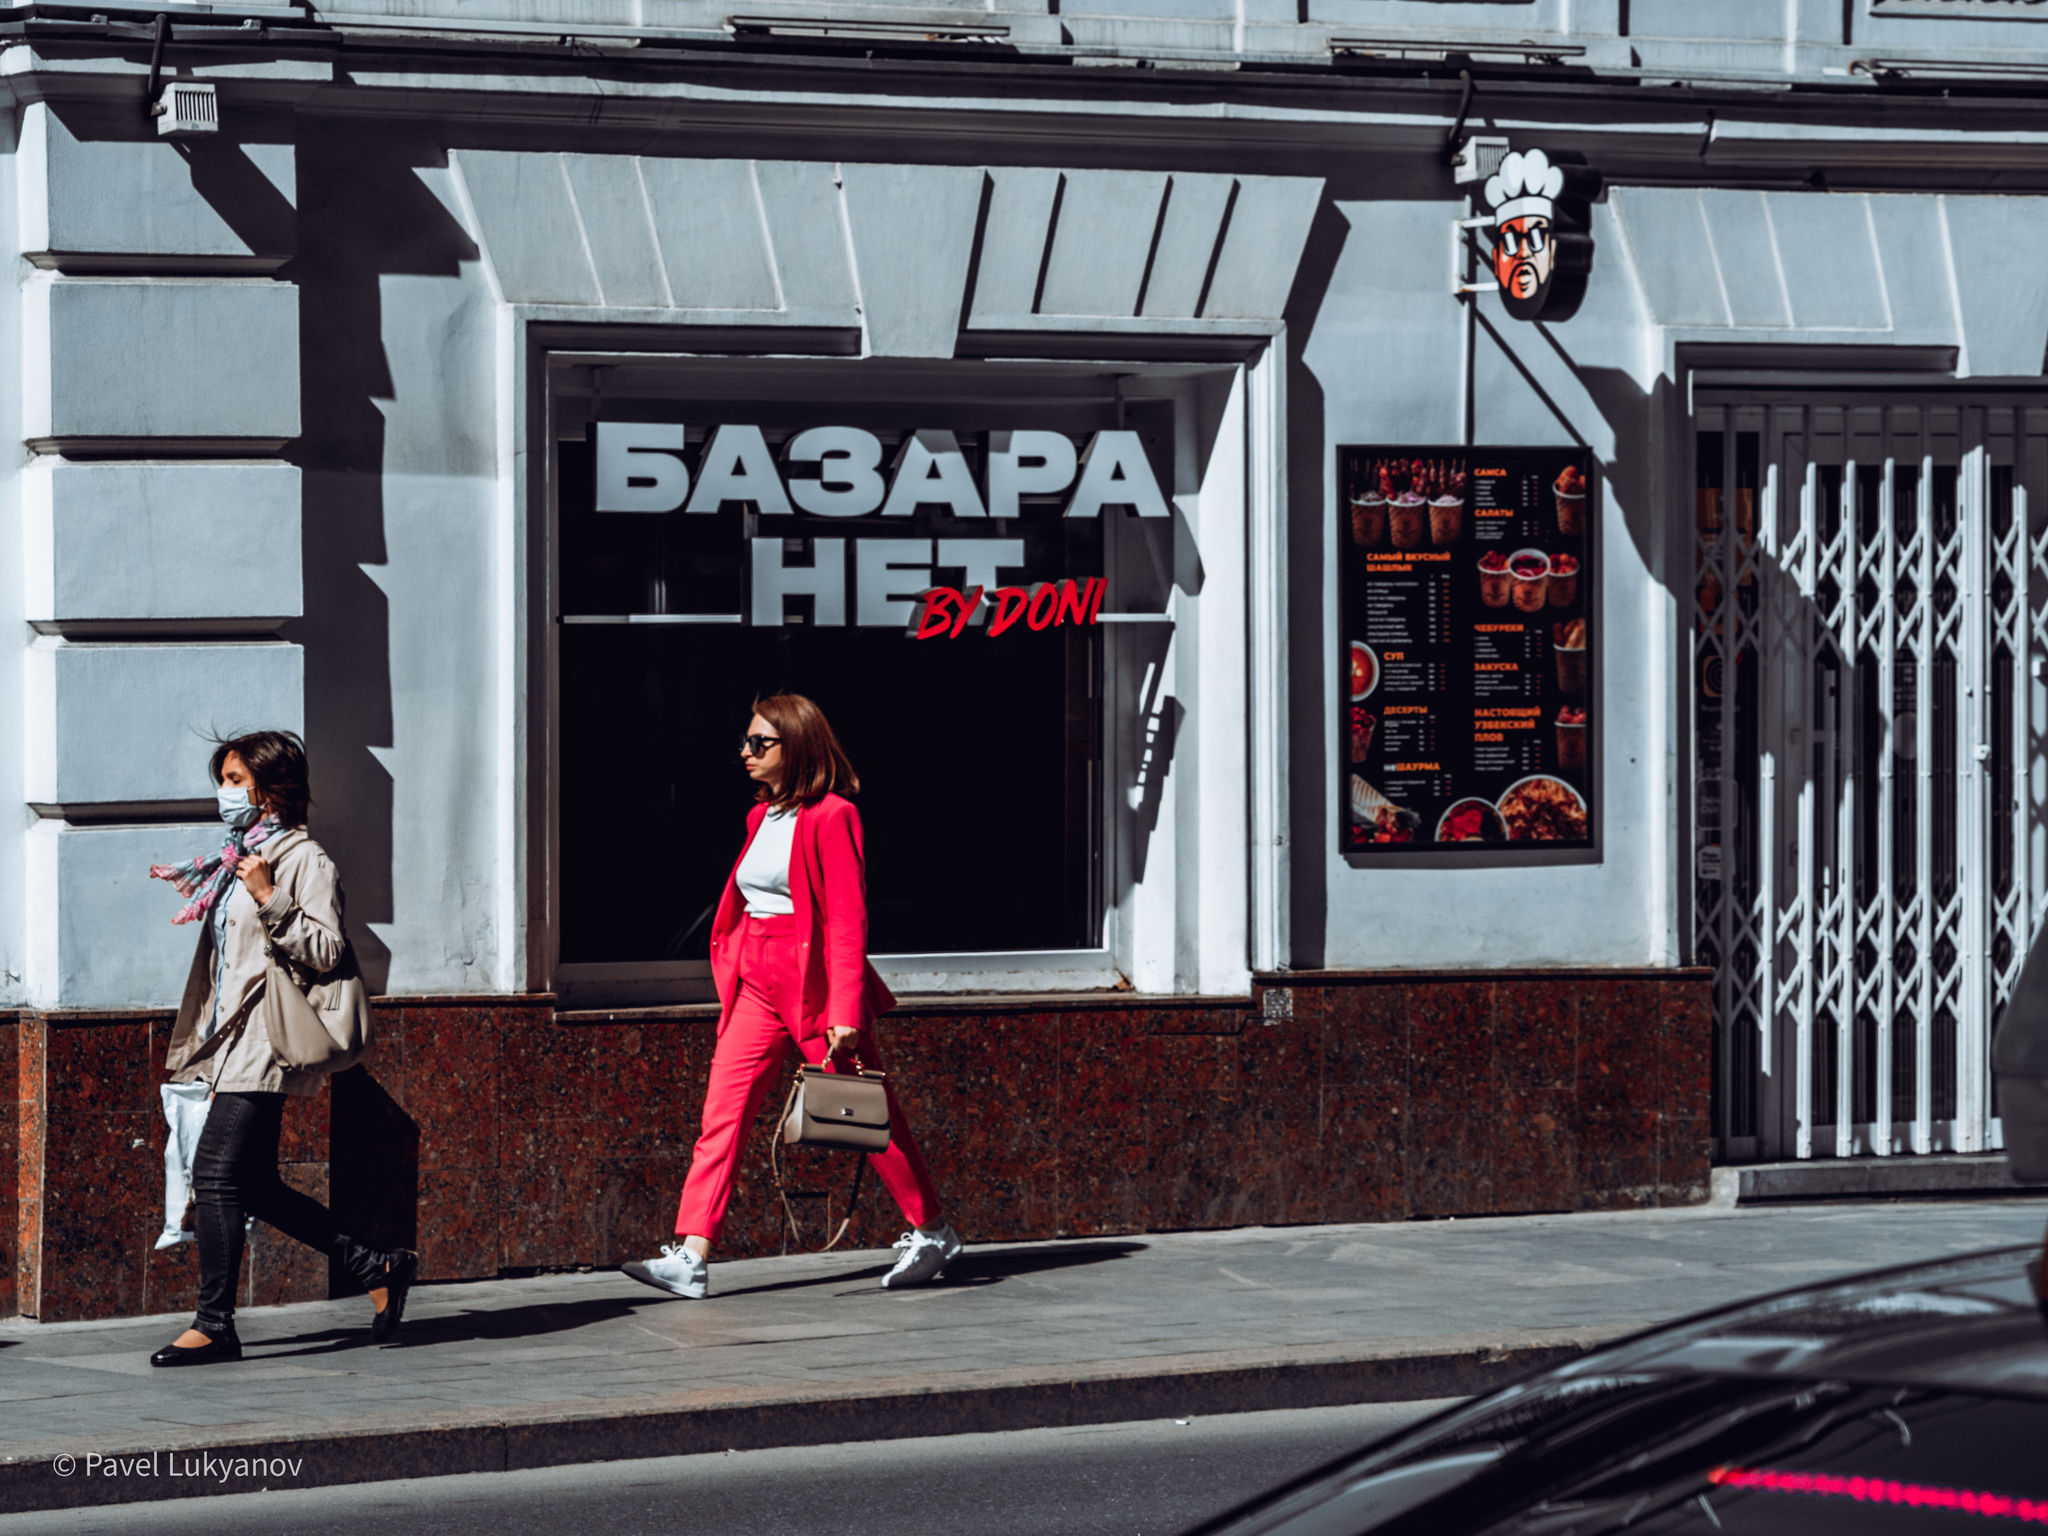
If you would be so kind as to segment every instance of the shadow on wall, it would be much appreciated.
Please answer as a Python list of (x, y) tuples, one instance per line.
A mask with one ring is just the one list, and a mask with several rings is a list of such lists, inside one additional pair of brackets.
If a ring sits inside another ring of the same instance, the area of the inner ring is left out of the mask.
[(287, 453), (303, 470), (304, 615), (284, 632), (305, 649), (306, 733), (317, 795), (312, 826), (343, 872), (350, 898), (349, 929), (373, 992), (385, 991), (391, 956), (366, 924), (393, 921), (393, 784), (376, 751), (394, 746), (388, 599), (366, 570), (388, 562), (383, 486), (386, 422), (377, 402), (396, 393), (382, 345), (381, 280), (394, 273), (455, 278), (476, 248), (415, 173), (421, 156), (363, 133), (302, 120), (298, 146), (299, 254), (281, 275), (301, 288), (302, 436)]
[[(1322, 595), (1326, 565), (1321, 519), (1290, 515), (1287, 520), (1289, 698), (1295, 706), (1287, 710), (1289, 773), (1288, 851), (1291, 871), (1292, 967), (1312, 969), (1324, 966), (1330, 836), (1323, 689), (1325, 645)], [(1289, 446), (1286, 503), (1290, 509), (1322, 506), (1325, 497), (1326, 401), (1321, 382), (1305, 360), (1305, 340), (1312, 335), (1350, 229), (1333, 200), (1337, 193), (1327, 190), (1310, 230), (1284, 314), (1289, 340), (1287, 389)]]
[(240, 143), (213, 137), (167, 141), (187, 163), (194, 190), (252, 252), (290, 251), (295, 247), (297, 212), (278, 186), (250, 158)]
[[(1127, 716), (1105, 722), (1106, 729), (1129, 733), (1128, 778), (1118, 794), (1130, 820), (1117, 819), (1129, 840), (1127, 856), (1119, 859), (1113, 906), (1122, 911), (1133, 888), (1144, 880), (1185, 708), (1176, 689), (1175, 627), (1163, 624), (1135, 626), (1119, 638), (1124, 686), (1110, 696), (1134, 699)], [(1176, 586), (1190, 598), (1200, 595), (1204, 579), (1198, 540), (1178, 497), (1174, 497), (1170, 523), (1127, 521), (1121, 531), (1127, 550), (1122, 563), (1122, 599), (1130, 612), (1170, 612)], [(1191, 474), (1175, 476), (1176, 491), (1196, 492), (1204, 480), (1218, 436), (1213, 412), (1197, 410)]]
[[(420, 1130), (410, 1115), (362, 1065), (331, 1078), (330, 1207), (338, 1226), (359, 1240), (380, 1247), (418, 1248)], [(330, 1295), (355, 1295), (355, 1288), (336, 1260), (330, 1269)]]

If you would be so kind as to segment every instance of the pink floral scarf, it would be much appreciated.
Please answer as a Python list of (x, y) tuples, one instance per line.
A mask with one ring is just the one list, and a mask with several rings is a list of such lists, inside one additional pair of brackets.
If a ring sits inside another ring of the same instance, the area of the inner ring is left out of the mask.
[(173, 865), (151, 865), (150, 877), (171, 882), (180, 894), (190, 898), (173, 919), (173, 924), (185, 924), (202, 919), (230, 887), (240, 861), (285, 829), (275, 818), (266, 817), (250, 828), (233, 830), (219, 852)]

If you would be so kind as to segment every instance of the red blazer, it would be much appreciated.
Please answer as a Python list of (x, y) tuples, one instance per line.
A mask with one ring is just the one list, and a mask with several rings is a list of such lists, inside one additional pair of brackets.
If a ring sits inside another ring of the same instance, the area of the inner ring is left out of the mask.
[[(835, 1027), (860, 1029), (895, 1006), (895, 999), (867, 959), (867, 924), (862, 829), (858, 812), (847, 799), (828, 793), (815, 804), (798, 809), (789, 870), (790, 892), (799, 929), (799, 963), (803, 970), (802, 1011), (796, 1027), (798, 1039), (812, 1039)], [(738, 992), (739, 941), (735, 934), (745, 919), (745, 904), (737, 884), (737, 869), (769, 808), (758, 803), (748, 817), (746, 842), (727, 882), (711, 926), (710, 961), (721, 1007), (720, 1032), (730, 1017)]]

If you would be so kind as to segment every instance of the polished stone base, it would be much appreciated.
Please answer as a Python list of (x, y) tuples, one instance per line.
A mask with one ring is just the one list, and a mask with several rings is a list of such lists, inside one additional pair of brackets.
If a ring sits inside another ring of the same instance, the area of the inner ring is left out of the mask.
[[(881, 1027), (888, 1064), (956, 1225), (971, 1243), (1186, 1229), (1702, 1203), (1708, 1196), (1708, 973), (1299, 973), (1262, 980), (1250, 1001), (1109, 996), (911, 1001)], [(617, 1265), (669, 1241), (716, 1031), (709, 1008), (558, 1013), (549, 997), (380, 999), (374, 1057), (286, 1112), (285, 1177), (331, 1205), (344, 1227), (373, 1244), (418, 1248), (427, 1280)], [(0, 1131), (0, 1208), (18, 1211), (19, 1244), (0, 1268), (0, 1310), (51, 1320), (183, 1311), (192, 1304), (197, 1254), (189, 1244), (157, 1254), (164, 1128), (156, 1103), (168, 1014), (25, 1014), (0, 1024), (0, 1073), (18, 1074), (19, 1115)], [(729, 1258), (783, 1251), (787, 1236), (768, 1170), (767, 1138), (782, 1109), (779, 1088), (763, 1106), (720, 1249)], [(259, 1225), (241, 1290), (251, 1306), (346, 1292), (324, 1260)], [(785, 1163), (807, 1242), (820, 1242), (841, 1217), (852, 1166), (842, 1155), (797, 1153)], [(876, 1180), (866, 1180), (847, 1245), (887, 1246), (903, 1223)]]

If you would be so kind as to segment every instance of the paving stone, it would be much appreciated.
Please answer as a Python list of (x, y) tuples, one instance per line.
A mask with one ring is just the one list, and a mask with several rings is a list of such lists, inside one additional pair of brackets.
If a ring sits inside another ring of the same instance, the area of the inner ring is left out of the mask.
[[(418, 1287), (396, 1344), (368, 1347), (360, 1298), (246, 1310), (238, 1320), (248, 1359), (240, 1365), (172, 1372), (150, 1370), (146, 1357), (183, 1327), (183, 1317), (62, 1324), (0, 1322), (0, 1457), (20, 1461), (93, 1449), (190, 1448), (340, 1435), (361, 1441), (363, 1476), (402, 1463), (415, 1472), (670, 1452), (690, 1435), (720, 1437), (725, 1423), (772, 1437), (775, 1405), (835, 1404), (881, 1434), (971, 1429), (963, 1401), (985, 1417), (1055, 1410), (1002, 1406), (1004, 1394), (1084, 1382), (1099, 1401), (1196, 1379), (1278, 1382), (1273, 1372), (1480, 1358), (1485, 1351), (1574, 1347), (1657, 1321), (1831, 1275), (2004, 1244), (2039, 1243), (2048, 1201), (2015, 1198), (1910, 1204), (1675, 1210), (1199, 1233), (974, 1248), (934, 1287), (902, 1294), (879, 1289), (884, 1253), (805, 1255), (714, 1264), (711, 1300), (669, 1300), (612, 1272)], [(20, 1488), (0, 1477), (0, 1508), (37, 1507)], [(1421, 1395), (1442, 1395), (1442, 1381), (1415, 1376)], [(1345, 1391), (1338, 1377), (1317, 1377), (1322, 1394)], [(445, 1440), (469, 1428), (497, 1441)], [(321, 1475), (355, 1481), (337, 1460)], [(1391, 1375), (1372, 1391), (1409, 1390)]]

